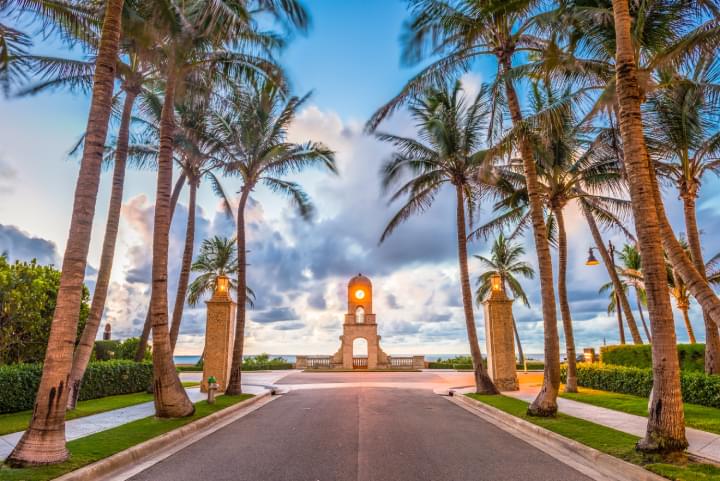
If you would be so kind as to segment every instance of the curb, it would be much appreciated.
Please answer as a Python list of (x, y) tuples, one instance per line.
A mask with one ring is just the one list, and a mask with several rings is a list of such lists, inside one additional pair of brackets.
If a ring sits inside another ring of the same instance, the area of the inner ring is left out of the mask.
[(463, 395), (455, 395), (448, 399), (464, 408), (473, 411), (483, 419), (548, 454), (582, 473), (598, 481), (666, 481), (668, 480), (641, 467), (614, 457), (519, 418), (493, 407)]
[(210, 430), (233, 414), (268, 398), (273, 394), (269, 390), (251, 398), (221, 410), (183, 426), (143, 442), (127, 449), (63, 475), (55, 479), (55, 481), (97, 481), (128, 467), (137, 465), (160, 453), (171, 449), (191, 437), (201, 434), (205, 430)]

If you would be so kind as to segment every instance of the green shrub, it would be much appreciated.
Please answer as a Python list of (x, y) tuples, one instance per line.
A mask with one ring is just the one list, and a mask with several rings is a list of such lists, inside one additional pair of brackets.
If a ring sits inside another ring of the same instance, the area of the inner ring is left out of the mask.
[[(52, 266), (41, 266), (35, 261), (10, 263), (5, 256), (0, 253), (0, 365), (42, 362), (45, 356), (60, 280), (60, 272)], [(82, 332), (89, 313), (89, 290), (83, 285), (77, 328), (77, 340)]]
[[(95, 341), (94, 348), (91, 356), (91, 360), (104, 361), (113, 360), (134, 360), (140, 340), (136, 337), (132, 338), (128, 338), (122, 341), (118, 340), (101, 340)], [(151, 361), (151, 347), (147, 345), (144, 360)]]
[(243, 360), (242, 369), (243, 371), (266, 370), (275, 370), (292, 369), (293, 365), (281, 357), (277, 358), (270, 358), (269, 354), (264, 353), (254, 356), (249, 356)]
[[(528, 371), (529, 370), (543, 370), (544, 368), (544, 363), (541, 361), (527, 361), (526, 363)], [(515, 367), (519, 370), (525, 369), (522, 363), (517, 363)]]
[[(612, 346), (601, 346), (601, 360), (604, 364), (608, 364), (629, 367), (648, 368), (652, 368), (652, 354), (650, 345), (612, 345)], [(681, 370), (685, 371), (704, 372), (704, 344), (678, 344), (677, 347)]]
[[(94, 399), (113, 395), (126, 394), (144, 391), (152, 380), (152, 365), (148, 363), (136, 363), (132, 361), (108, 361), (104, 362), (90, 362), (84, 377), (80, 392), (80, 400)], [(0, 413), (14, 412), (32, 409), (42, 370), (42, 364), (15, 364), (17, 365), (0, 366)]]
[(456, 364), (452, 364), (452, 368), (458, 370), (470, 370), (474, 369), (472, 363), (460, 363)]
[[(602, 365), (579, 363), (577, 367), (578, 385), (583, 387), (626, 394), (634, 395), (647, 398), (652, 388), (652, 369), (609, 365)], [(681, 389), (684, 402), (711, 407), (720, 408), (720, 376), (712, 375), (707, 375), (703, 373), (681, 371)], [(566, 366), (561, 366), (561, 378), (564, 383), (566, 379)]]

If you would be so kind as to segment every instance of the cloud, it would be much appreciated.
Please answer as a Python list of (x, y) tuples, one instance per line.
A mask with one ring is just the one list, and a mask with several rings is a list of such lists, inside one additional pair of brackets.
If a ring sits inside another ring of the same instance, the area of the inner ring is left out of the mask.
[(262, 323), (271, 323), (295, 320), (299, 319), (298, 313), (293, 309), (289, 307), (275, 307), (265, 311), (253, 313), (249, 316), (253, 322)]
[(59, 264), (59, 257), (56, 244), (48, 240), (33, 236), (25, 232), (14, 226), (0, 224), (0, 253), (7, 253), (10, 260), (28, 261), (35, 259), (41, 264)]
[(0, 195), (6, 194), (10, 194), (14, 192), (14, 187), (17, 181), (18, 173), (16, 169), (8, 162), (0, 158)]
[[(374, 284), (374, 307), (384, 349), (391, 354), (422, 353), (443, 354), (469, 352), (460, 292), (454, 214), (454, 197), (450, 191), (441, 192), (430, 210), (405, 222), (382, 244), (378, 244), (380, 234), (400, 204), (389, 205), (377, 181), (380, 169), (391, 149), (364, 133), (362, 124), (344, 121), (334, 113), (311, 106), (302, 111), (288, 133), (293, 141), (321, 140), (337, 152), (339, 178), (320, 172), (309, 172), (291, 179), (302, 183), (317, 207), (317, 215), (310, 223), (300, 219), (285, 201), (259, 186), (253, 193), (247, 208), (248, 283), (257, 294), (255, 309), (249, 311), (246, 338), (248, 353), (305, 354), (333, 353), (337, 348), (345, 312), (347, 279), (360, 271), (369, 276)], [(128, 198), (123, 207), (117, 261), (106, 312), (115, 332), (125, 336), (139, 334), (148, 306), (154, 202), (144, 194)], [(593, 242), (583, 218), (573, 205), (566, 212), (570, 243), (568, 255), (568, 286), (578, 349), (617, 340), (616, 319), (606, 313), (607, 297), (596, 292), (607, 280), (607, 272), (602, 266), (593, 268), (584, 265), (587, 249)], [(524, 348), (527, 353), (542, 353), (543, 328), (538, 281), (521, 280), (532, 306), (528, 308), (515, 302), (514, 311)], [(215, 200), (198, 208), (195, 255), (202, 240), (214, 235), (235, 236), (234, 220), (226, 217)], [(205, 306), (185, 307), (178, 353), (201, 353), (205, 326)], [(180, 202), (170, 232), (169, 279), (169, 303), (172, 308), (184, 242), (187, 206)], [(386, 131), (412, 136), (412, 122), (402, 112), (380, 126)], [(705, 240), (720, 235), (720, 221), (702, 225)], [(488, 254), (489, 242), (470, 242), (469, 254)], [(531, 238), (521, 240), (526, 248), (525, 260), (537, 267)], [(475, 310), (479, 337), (484, 343), (484, 321), (481, 308)], [(698, 333), (702, 332), (702, 319), (696, 306), (691, 312)], [(470, 258), (471, 281), (480, 274), (478, 262)], [(604, 234), (619, 246), (625, 241), (613, 232)], [(677, 226), (683, 211), (668, 209)], [(488, 208), (481, 213), (480, 223), (489, 219), (493, 214)], [(706, 220), (720, 213), (707, 209), (701, 213)], [(229, 178), (226, 188), (229, 193), (238, 190)], [(678, 336), (683, 339), (683, 328), (678, 322)], [(558, 269), (556, 255), (553, 250), (554, 269)]]

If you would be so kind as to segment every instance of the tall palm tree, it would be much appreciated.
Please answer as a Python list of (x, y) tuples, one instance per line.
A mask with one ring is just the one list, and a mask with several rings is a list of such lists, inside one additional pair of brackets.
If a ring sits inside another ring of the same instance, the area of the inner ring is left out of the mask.
[[(614, 158), (607, 158), (602, 147), (604, 138), (592, 138), (589, 131), (579, 124), (575, 118), (571, 103), (564, 103), (552, 89), (545, 85), (544, 93), (537, 84), (533, 84), (532, 97), (534, 114), (526, 118), (522, 127), (512, 129), (494, 149), (498, 155), (512, 153), (519, 140), (531, 145), (537, 168), (537, 185), (548, 216), (548, 233), (558, 248), (558, 270), (557, 289), (566, 344), (567, 370), (566, 392), (577, 392), (576, 354), (570, 305), (567, 290), (567, 253), (568, 245), (564, 215), (566, 208), (575, 203), (595, 217), (621, 227), (623, 214), (628, 209), (627, 202), (611, 195), (622, 193), (623, 179), (620, 166)], [(471, 234), (487, 236), (489, 232), (500, 230), (510, 224), (516, 224), (512, 237), (521, 234), (530, 223), (528, 204), (527, 184), (522, 163), (511, 160), (508, 164), (496, 166), (497, 180), (487, 188), (499, 199), (495, 206), (498, 216)], [(629, 323), (636, 343), (642, 343), (637, 327)]]
[[(237, 289), (237, 282), (233, 276), (237, 271), (236, 239), (215, 236), (202, 242), (198, 256), (192, 266), (192, 271), (200, 274), (190, 283), (187, 299), (191, 306), (197, 305), (201, 298), (215, 291), (217, 278), (221, 276), (229, 276), (229, 287), (232, 291)], [(255, 298), (255, 294), (250, 288), (246, 286), (247, 298), (246, 304), (252, 308)]]
[(303, 218), (309, 219), (313, 210), (310, 200), (299, 184), (284, 179), (287, 175), (300, 172), (308, 167), (320, 167), (337, 174), (334, 152), (319, 142), (293, 143), (287, 140), (288, 129), (307, 97), (292, 97), (285, 100), (282, 92), (270, 82), (259, 82), (244, 88), (238, 86), (229, 94), (224, 111), (214, 116), (215, 136), (221, 144), (225, 155), (225, 168), (228, 175), (239, 177), (242, 183), (237, 210), (237, 247), (238, 259), (236, 329), (231, 368), (226, 394), (241, 394), (241, 374), (246, 318), (246, 283), (247, 260), (245, 229), (245, 211), (250, 194), (259, 185), (263, 185), (271, 191), (289, 197)]
[[(125, 15), (126, 19), (122, 24), (121, 40), (116, 73), (121, 91), (124, 95), (117, 136), (111, 158), (113, 169), (110, 199), (101, 256), (89, 315), (73, 358), (73, 366), (69, 383), (68, 409), (74, 409), (78, 400), (82, 379), (90, 359), (105, 306), (113, 263), (121, 210), (127, 161), (131, 119), (136, 99), (147, 94), (148, 84), (156, 79), (153, 54), (154, 39), (147, 28), (146, 20), (137, 15)], [(33, 66), (35, 81), (16, 92), (17, 96), (32, 95), (61, 88), (73, 91), (89, 91), (92, 86), (94, 63), (89, 61), (58, 57), (36, 56), (26, 56)], [(83, 42), (88, 50), (96, 53), (99, 39), (92, 31), (85, 28), (72, 32), (75, 39)]]
[[(661, 71), (680, 66), (693, 65), (704, 52), (712, 52), (720, 39), (720, 31), (716, 23), (718, 5), (714, 2), (690, 0), (681, 2), (650, 1), (646, 2), (628, 2), (628, 15), (636, 20), (627, 40), (634, 53), (633, 58), (638, 101), (642, 104), (653, 91), (663, 87)], [(539, 61), (524, 69), (524, 73), (560, 79), (571, 79), (587, 88), (599, 88), (598, 101), (589, 116), (604, 111), (609, 112), (610, 122), (619, 117), (619, 88), (616, 78), (619, 65), (616, 58), (617, 33), (615, 26), (617, 22), (613, 11), (614, 3), (606, 0), (593, 0), (580, 4), (576, 2), (562, 2), (559, 12), (546, 15), (550, 25), (559, 18), (561, 23), (554, 25), (556, 35), (565, 39), (568, 49), (556, 48), (546, 49)], [(712, 333), (706, 352), (706, 369), (712, 370), (720, 358), (720, 337), (716, 344), (714, 334), (720, 321), (720, 300), (708, 284), (702, 273), (682, 248), (668, 220), (653, 169), (652, 186), (657, 202), (653, 203), (658, 212), (657, 218), (664, 248), (674, 266), (715, 327), (710, 329)]]
[(680, 391), (679, 362), (676, 352), (676, 337), (667, 281), (662, 239), (666, 236), (661, 227), (661, 218), (664, 214), (657, 206), (663, 202), (657, 192), (655, 173), (652, 168), (645, 142), (641, 109), (641, 100), (634, 46), (631, 34), (631, 19), (628, 0), (614, 0), (612, 5), (615, 28), (616, 52), (615, 56), (616, 86), (619, 110), (619, 121), (626, 167), (639, 248), (643, 256), (643, 271), (652, 331), (653, 384), (646, 435), (638, 444), (639, 449), (647, 451), (683, 451), (688, 445), (685, 433), (683, 405)]
[(421, 141), (383, 133), (377, 134), (378, 138), (393, 145), (396, 150), (392, 157), (382, 168), (382, 182), (385, 190), (402, 182), (391, 198), (391, 202), (407, 195), (407, 201), (390, 220), (381, 237), (381, 243), (403, 222), (413, 215), (424, 212), (431, 204), (442, 187), (452, 186), (456, 197), (456, 223), (461, 292), (477, 392), (487, 394), (499, 393), (483, 364), (476, 330), (468, 268), (466, 224), (478, 207), (479, 194), (476, 188), (475, 179), (486, 166), (484, 150), (480, 150), (482, 137), (489, 115), (487, 104), (491, 93), (484, 86), (474, 99), (468, 99), (462, 94), (461, 82), (457, 81), (445, 90), (430, 89), (411, 104), (411, 112), (416, 123)]
[[(153, 251), (151, 297), (155, 410), (158, 417), (178, 417), (192, 415), (194, 408), (181, 384), (173, 363), (168, 314), (167, 275), (171, 195), (175, 130), (175, 106), (184, 96), (192, 94), (192, 85), (211, 83), (226, 83), (228, 78), (233, 80), (246, 76), (265, 75), (282, 84), (282, 74), (270, 56), (270, 49), (277, 47), (280, 42), (276, 36), (258, 33), (245, 3), (226, 1), (188, 2), (181, 3), (150, 2), (145, 5), (156, 29), (164, 34), (165, 41), (161, 46), (164, 58), (162, 69), (165, 83), (163, 104), (161, 112), (158, 157), (158, 170), (153, 235)], [(259, 55), (254, 55), (241, 48), (261, 49)], [(227, 48), (230, 41), (236, 46), (234, 50)]]
[[(718, 175), (720, 171), (720, 135), (715, 128), (718, 118), (716, 113), (720, 103), (717, 96), (718, 64), (713, 58), (701, 57), (688, 76), (670, 70), (660, 72), (660, 82), (664, 86), (651, 95), (647, 103), (647, 127), (654, 146), (653, 150), (658, 173), (674, 185), (682, 201), (689, 253), (698, 272), (706, 279), (705, 265), (702, 252), (696, 213), (696, 204), (703, 178), (712, 173)], [(705, 371), (709, 374), (720, 373), (720, 349), (720, 336), (717, 325), (708, 312), (704, 312), (706, 339)], [(686, 288), (682, 279), (677, 279), (677, 284)]]
[(69, 453), (65, 445), (64, 425), (68, 391), (67, 382), (70, 374), (87, 257), (100, 177), (101, 166), (112, 105), (112, 99), (121, 28), (121, 22), (124, 0), (107, 0), (94, 73), (93, 88), (82, 159), (76, 187), (71, 222), (62, 266), (60, 283), (43, 370), (30, 425), (5, 462), (15, 466), (56, 463), (68, 459)]
[[(428, 55), (441, 56), (409, 81), (398, 95), (378, 111), (367, 124), (373, 130), (383, 118), (428, 87), (442, 84), (448, 78), (467, 70), (474, 59), (485, 56), (493, 57), (497, 62), (497, 75), (492, 90), (494, 94), (490, 100), (493, 106), (491, 124), (500, 124), (505, 102), (514, 126), (519, 126), (523, 121), (523, 115), (511, 72), (513, 60), (521, 54), (540, 53), (546, 43), (531, 33), (533, 11), (542, 3), (536, 0), (521, 0), (510, 2), (503, 0), (410, 0), (412, 16), (407, 24), (403, 60), (410, 64), (417, 64)], [(552, 262), (537, 179), (537, 172), (529, 142), (520, 142), (520, 155), (527, 180), (531, 221), (539, 269), (544, 331), (545, 369), (542, 388), (527, 412), (532, 415), (551, 416), (557, 412), (557, 399), (560, 383), (560, 362), (555, 297), (553, 282)]]
[[(477, 279), (476, 283), (477, 287), (475, 296), (476, 302), (479, 306), (491, 291), (491, 278), (497, 274), (501, 279), (501, 285), (504, 292), (509, 288), (515, 299), (520, 299), (525, 306), (530, 307), (528, 298), (516, 276), (521, 276), (527, 279), (534, 279), (534, 270), (530, 264), (520, 259), (526, 254), (523, 245), (511, 243), (502, 232), (496, 238), (491, 249), (491, 255), (489, 259), (483, 256), (475, 255), (480, 261), (484, 271)], [(520, 363), (524, 363), (524, 356), (516, 322), (513, 316), (513, 329), (517, 344)]]

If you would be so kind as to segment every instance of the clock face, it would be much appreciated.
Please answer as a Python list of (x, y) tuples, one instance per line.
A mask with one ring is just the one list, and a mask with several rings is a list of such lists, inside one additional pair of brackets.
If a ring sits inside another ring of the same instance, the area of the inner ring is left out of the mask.
[(364, 299), (365, 295), (365, 293), (363, 290), (359, 289), (355, 291), (354, 295), (356, 299), (360, 300)]

